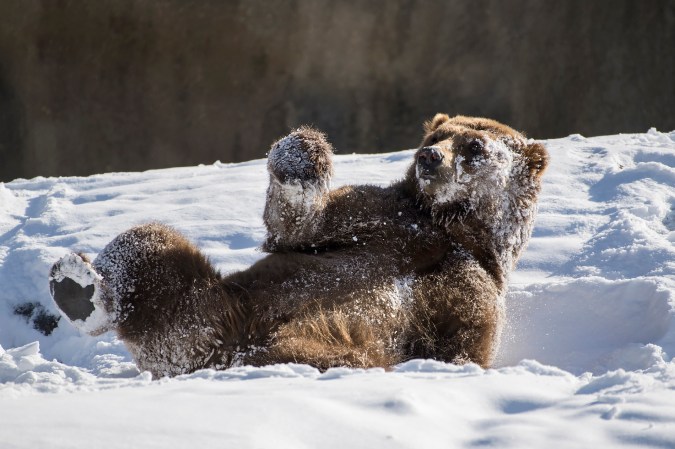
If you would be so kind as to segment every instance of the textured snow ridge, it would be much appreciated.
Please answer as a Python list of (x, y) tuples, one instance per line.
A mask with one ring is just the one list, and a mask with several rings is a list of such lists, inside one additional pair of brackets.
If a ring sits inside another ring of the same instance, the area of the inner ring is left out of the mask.
[(0, 346), (0, 398), (28, 393), (58, 393), (80, 391), (90, 391), (149, 383), (152, 377), (147, 373), (141, 374), (132, 379), (121, 380), (117, 379), (98, 377), (85, 369), (66, 365), (57, 361), (47, 361), (40, 353), (39, 342), (34, 342), (21, 347), (10, 349), (6, 351)]
[(309, 447), (395, 447), (554, 447), (671, 447), (675, 442), (675, 364), (658, 364), (645, 371), (615, 370), (599, 376), (574, 376), (562, 370), (533, 361), (523, 361), (512, 367), (484, 370), (474, 365), (458, 366), (430, 360), (414, 360), (398, 366), (392, 371), (337, 368), (321, 373), (309, 366), (288, 364), (257, 368), (239, 367), (224, 371), (204, 370), (188, 375), (154, 381), (142, 375), (130, 380), (100, 379), (79, 369), (41, 360), (34, 345), (0, 353), (0, 374), (3, 378), (0, 400), (12, 405), (0, 408), (0, 437), (7, 447), (93, 447), (120, 448), (135, 444), (143, 447), (228, 446), (245, 447), (291, 447), (298, 444)]
[(507, 300), (507, 315), (511, 321), (506, 333), (500, 364), (512, 364), (526, 356), (579, 374), (586, 371), (598, 373), (621, 368), (631, 370), (644, 369), (675, 357), (675, 325), (673, 320), (675, 300), (675, 234), (671, 221), (675, 207), (675, 165), (673, 133), (665, 134), (652, 130), (646, 134), (589, 138), (577, 136), (549, 141), (548, 147), (552, 157), (551, 172), (546, 176), (533, 237), (514, 277)]
[[(474, 365), (458, 366), (431, 360), (412, 360), (387, 370), (331, 369), (324, 373), (305, 365), (284, 364), (258, 368), (242, 366), (223, 371), (205, 370), (171, 379), (151, 380), (147, 373), (139, 373), (123, 344), (110, 332), (93, 338), (63, 319), (48, 337), (38, 332), (30, 318), (13, 313), (21, 304), (38, 303), (49, 313), (59, 314), (49, 294), (48, 272), (55, 261), (73, 251), (95, 258), (116, 235), (134, 225), (155, 221), (175, 227), (196, 244), (223, 273), (246, 268), (264, 256), (257, 248), (266, 237), (262, 216), (268, 179), (265, 161), (98, 175), (84, 178), (39, 178), (0, 183), (0, 443), (3, 448), (259, 447), (540, 448), (600, 447), (611, 448), (675, 448), (675, 134), (651, 130), (645, 133), (588, 138), (577, 135), (545, 142), (552, 160), (543, 180), (539, 210), (530, 241), (510, 279), (505, 301), (507, 321), (496, 365), (488, 371)], [(386, 185), (402, 176), (414, 155), (412, 150), (388, 154), (336, 156), (333, 184), (362, 183)], [(405, 307), (409, 300), (407, 278), (391, 286), (391, 308)]]

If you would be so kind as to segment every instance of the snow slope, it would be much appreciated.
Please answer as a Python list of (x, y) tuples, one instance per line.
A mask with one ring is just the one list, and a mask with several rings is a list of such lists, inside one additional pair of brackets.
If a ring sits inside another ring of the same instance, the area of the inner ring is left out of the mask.
[[(545, 142), (551, 154), (533, 237), (511, 280), (507, 303), (509, 321), (495, 369), (484, 370), (472, 365), (460, 367), (433, 361), (410, 361), (389, 372), (335, 369), (323, 374), (304, 365), (281, 365), (263, 368), (242, 367), (221, 372), (207, 370), (174, 379), (151, 380), (147, 373), (139, 373), (122, 344), (111, 333), (95, 338), (81, 335), (63, 319), (48, 337), (32, 328), (34, 320), (57, 313), (48, 293), (47, 274), (50, 264), (70, 249), (95, 256), (114, 235), (133, 225), (153, 220), (173, 225), (195, 242), (223, 272), (245, 268), (264, 255), (255, 249), (263, 238), (262, 211), (266, 182), (265, 161), (157, 170), (140, 173), (115, 173), (79, 178), (37, 178), (0, 184), (0, 448), (65, 447), (326, 447), (675, 447), (675, 217), (675, 134), (651, 130), (646, 133), (589, 138), (577, 135)], [(412, 155), (411, 150), (383, 155), (337, 155), (335, 185), (366, 182), (384, 185), (402, 175)]]

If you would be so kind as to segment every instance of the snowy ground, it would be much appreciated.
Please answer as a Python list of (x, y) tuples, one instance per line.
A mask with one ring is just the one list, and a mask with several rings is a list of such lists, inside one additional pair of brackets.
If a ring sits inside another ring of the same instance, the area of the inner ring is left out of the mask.
[[(432, 361), (410, 361), (389, 372), (336, 369), (323, 374), (305, 365), (281, 365), (264, 368), (245, 367), (219, 372), (208, 370), (175, 379), (151, 380), (148, 374), (138, 372), (121, 343), (111, 333), (95, 338), (81, 335), (63, 319), (48, 337), (33, 329), (33, 323), (57, 313), (48, 293), (47, 273), (51, 263), (71, 249), (95, 256), (112, 237), (132, 225), (154, 220), (175, 226), (200, 246), (223, 272), (242, 269), (263, 256), (256, 248), (265, 236), (261, 219), (266, 181), (264, 161), (70, 178), (39, 178), (0, 184), (0, 448), (224, 447), (251, 448), (368, 447), (444, 448), (451, 447), (547, 448), (594, 447), (675, 447), (675, 246), (675, 133), (650, 132), (593, 138), (575, 136), (546, 142), (551, 155), (533, 238), (512, 279), (507, 299), (509, 320), (496, 368), (460, 367)], [(335, 184), (364, 183), (386, 184), (404, 173), (411, 151), (381, 155), (337, 156)]]

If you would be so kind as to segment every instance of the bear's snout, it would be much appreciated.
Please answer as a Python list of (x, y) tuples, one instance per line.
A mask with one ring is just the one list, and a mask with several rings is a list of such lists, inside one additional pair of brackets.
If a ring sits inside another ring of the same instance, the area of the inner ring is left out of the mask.
[(422, 175), (430, 175), (434, 173), (438, 167), (442, 164), (444, 157), (443, 153), (436, 147), (423, 147), (419, 152), (417, 156), (417, 162), (418, 166), (422, 169)]

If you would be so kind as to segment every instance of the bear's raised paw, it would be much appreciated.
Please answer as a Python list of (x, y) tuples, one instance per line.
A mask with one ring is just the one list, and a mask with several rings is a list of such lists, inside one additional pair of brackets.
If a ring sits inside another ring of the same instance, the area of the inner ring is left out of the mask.
[(324, 134), (310, 127), (301, 127), (274, 143), (268, 155), (268, 168), (271, 175), (279, 182), (285, 184), (301, 183), (303, 187), (320, 184), (328, 183), (333, 173), (331, 156), (333, 151), (332, 146), (327, 141)]

